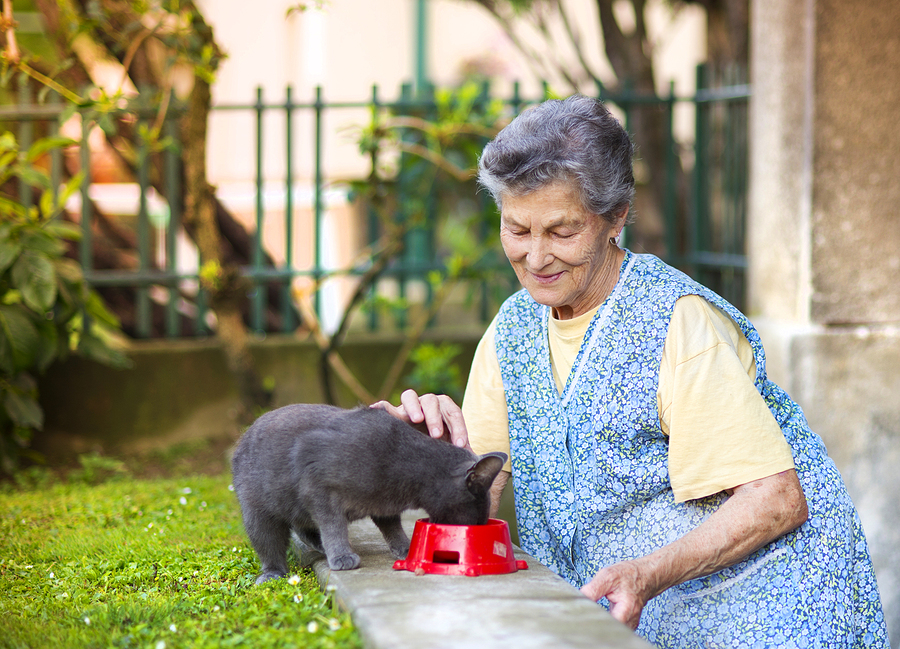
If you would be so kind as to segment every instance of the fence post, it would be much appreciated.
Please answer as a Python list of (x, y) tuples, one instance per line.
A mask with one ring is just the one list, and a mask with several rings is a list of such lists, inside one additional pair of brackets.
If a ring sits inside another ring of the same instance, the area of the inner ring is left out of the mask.
[(314, 128), (315, 153), (314, 168), (314, 229), (313, 233), (314, 247), (314, 259), (313, 276), (316, 288), (314, 305), (317, 317), (322, 318), (319, 282), (322, 276), (321, 264), (322, 260), (321, 239), (323, 208), (322, 186), (323, 182), (322, 157), (322, 126), (324, 106), (322, 96), (322, 88), (319, 84), (315, 89), (315, 98), (314, 109), (315, 113)]
[[(367, 205), (368, 235), (367, 242), (372, 243), (378, 241), (380, 233), (380, 226), (377, 213), (370, 200)], [(374, 299), (377, 294), (377, 282), (373, 282), (370, 288), (369, 293), (372, 300), (373, 307), (369, 309), (368, 318), (368, 326), (370, 331), (377, 330), (379, 315)], [(377, 85), (372, 85), (371, 110), (373, 124), (378, 123), (380, 106)], [(374, 181), (377, 177), (378, 152), (377, 147), (373, 146), (370, 152), (370, 164), (371, 172), (370, 176)]]
[[(139, 338), (149, 338), (151, 333), (150, 319), (151, 315), (148, 286), (144, 281), (150, 268), (149, 235), (149, 222), (147, 206), (148, 170), (148, 148), (147, 143), (142, 137), (138, 149), (137, 165), (138, 169), (139, 203), (137, 221), (138, 256), (140, 285), (136, 289), (136, 332)], [(144, 121), (138, 121), (138, 128), (139, 133)]]
[[(175, 121), (167, 116), (164, 122), (164, 134), (173, 141), (165, 148), (163, 155), (163, 162), (165, 173), (166, 200), (169, 214), (167, 225), (166, 240), (166, 270), (171, 283), (168, 288), (168, 301), (166, 311), (166, 337), (175, 337), (179, 334), (177, 305), (179, 298), (179, 285), (177, 275), (177, 236), (181, 220), (181, 195), (179, 166), (180, 160), (179, 152), (174, 150), (177, 132)], [(175, 96), (173, 91), (170, 105), (174, 105)]]
[(677, 197), (676, 156), (674, 134), (674, 116), (675, 98), (674, 81), (670, 81), (669, 93), (667, 101), (666, 130), (666, 140), (665, 144), (666, 158), (665, 162), (666, 172), (665, 202), (664, 209), (665, 237), (666, 254), (670, 259), (678, 257), (676, 230), (677, 211), (676, 206)]
[[(51, 159), (50, 176), (51, 180), (53, 201), (56, 206), (59, 196), (59, 188), (62, 182), (63, 170), (63, 164), (62, 151), (60, 147), (54, 147), (51, 151), (50, 155)], [(59, 108), (62, 104), (60, 96), (54, 91), (50, 91), (48, 99), (49, 105), (55, 108)], [(53, 136), (59, 136), (62, 124), (61, 116), (61, 109), (53, 123)], [(61, 218), (61, 214), (56, 218)]]
[[(34, 130), (33, 123), (30, 119), (26, 119), (19, 122), (17, 138), (20, 151), (27, 151), (31, 146), (33, 142), (33, 134)], [(18, 188), (19, 202), (26, 208), (32, 207), (34, 203), (33, 199), (31, 186), (26, 182), (18, 182)], [(20, 78), (18, 86), (18, 100), (21, 105), (28, 105), (31, 101), (31, 95), (29, 83), (27, 78)]]
[(293, 154), (293, 116), (292, 87), (288, 85), (285, 91), (285, 123), (286, 157), (285, 174), (286, 178), (284, 216), (285, 220), (285, 260), (284, 265), (285, 277), (282, 289), (282, 332), (287, 333), (294, 328), (291, 296), (293, 257), (293, 168), (292, 162)]
[(266, 289), (261, 277), (264, 224), (264, 204), (263, 155), (263, 120), (265, 107), (263, 103), (263, 89), (259, 85), (256, 89), (256, 101), (254, 105), (256, 125), (256, 233), (252, 257), (252, 272), (251, 327), (255, 332), (260, 333), (264, 331), (263, 322), (263, 312)]
[(81, 196), (81, 221), (82, 235), (80, 245), (80, 261), (84, 274), (89, 278), (92, 271), (93, 262), (91, 221), (92, 217), (91, 200), (89, 194), (89, 189), (91, 185), (91, 161), (89, 141), (89, 134), (92, 127), (86, 112), (81, 112), (81, 141), (79, 150), (80, 166), (83, 176), (80, 190)]
[(693, 180), (693, 198), (689, 215), (689, 234), (688, 238), (689, 246), (686, 257), (693, 276), (703, 283), (705, 274), (702, 267), (698, 263), (698, 253), (706, 249), (706, 241), (705, 230), (707, 223), (707, 207), (705, 199), (707, 187), (707, 140), (706, 136), (707, 122), (707, 110), (705, 104), (699, 100), (706, 86), (706, 67), (702, 63), (696, 67), (696, 84), (695, 121), (694, 157)]

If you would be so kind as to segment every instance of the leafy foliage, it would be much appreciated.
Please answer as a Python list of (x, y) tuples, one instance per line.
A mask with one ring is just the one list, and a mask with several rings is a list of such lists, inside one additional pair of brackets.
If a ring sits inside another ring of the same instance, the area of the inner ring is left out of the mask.
[[(369, 214), (371, 245), (356, 293), (346, 308), (341, 323), (332, 338), (319, 340), (323, 355), (323, 385), (330, 391), (329, 364), (362, 402), (390, 398), (409, 363), (425, 363), (411, 377), (423, 391), (460, 390), (444, 382), (448, 359), (430, 346), (411, 356), (429, 325), (447, 312), (443, 308), (452, 292), (464, 293), (470, 303), (478, 296), (498, 303), (510, 293), (512, 281), (498, 281), (502, 276), (513, 277), (498, 245), (499, 215), (490, 197), (477, 191), (475, 179), (478, 158), (483, 147), (511, 117), (500, 100), (488, 100), (485, 87), (469, 82), (457, 89), (438, 89), (423, 99), (374, 108), (370, 122), (355, 133), (360, 151), (371, 160), (370, 175), (351, 184), (353, 197), (366, 207)], [(336, 354), (354, 313), (359, 310), (383, 316), (391, 314), (406, 340), (378, 390), (370, 394), (356, 382), (350, 381)], [(393, 298), (373, 289), (380, 280), (406, 276), (425, 277), (426, 299), (419, 302), (401, 294)], [(304, 312), (307, 321), (314, 321), (315, 313), (308, 307)]]
[[(67, 199), (79, 186), (82, 177), (76, 176), (59, 193), (55, 192), (47, 175), (36, 163), (48, 150), (70, 143), (62, 138), (50, 138), (38, 141), (26, 151), (21, 151), (12, 133), (0, 134), (0, 463), (0, 469), (10, 473), (21, 453), (28, 447), (33, 431), (43, 427), (43, 411), (38, 401), (37, 378), (53, 362), (73, 352), (98, 361), (118, 366), (127, 365), (127, 358), (116, 348), (115, 335), (119, 323), (108, 311), (97, 294), (89, 289), (78, 264), (65, 256), (68, 241), (78, 240), (80, 233), (78, 229), (58, 218)], [(32, 196), (38, 197), (34, 204), (29, 204)]]
[[(423, 343), (414, 349), (409, 356), (414, 369), (405, 378), (405, 386), (420, 392), (431, 392), (448, 395), (457, 403), (461, 403), (464, 394), (465, 378), (455, 359), (462, 351), (459, 345), (448, 343), (437, 344), (431, 343)], [(394, 401), (399, 402), (399, 395), (394, 395)]]

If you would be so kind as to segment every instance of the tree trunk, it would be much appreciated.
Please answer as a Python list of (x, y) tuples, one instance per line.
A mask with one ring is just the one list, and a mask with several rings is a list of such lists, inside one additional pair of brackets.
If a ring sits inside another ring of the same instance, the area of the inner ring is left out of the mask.
[[(217, 319), (217, 336), (221, 342), (229, 369), (235, 377), (242, 403), (239, 422), (247, 423), (271, 402), (256, 372), (249, 348), (249, 336), (241, 314), (248, 283), (241, 276), (236, 260), (239, 256), (223, 239), (220, 228), (225, 210), (218, 203), (206, 173), (206, 138), (211, 99), (209, 82), (195, 72), (187, 112), (182, 119), (181, 136), (183, 149), (184, 199), (183, 218), (185, 229), (197, 245), (202, 261), (202, 283), (209, 292), (211, 305)], [(130, 72), (147, 73), (149, 69), (146, 60), (137, 55), (137, 50), (151, 40), (149, 32), (142, 33), (125, 44), (116, 40), (123, 33), (122, 24), (135, 24), (140, 18), (128, 4), (100, 2), (105, 22), (96, 30), (84, 28), (90, 24), (79, 5), (62, 0), (34, 0), (42, 14), (49, 33), (62, 57), (71, 56), (72, 38), (80, 39), (82, 56), (100, 56), (109, 62), (121, 64), (121, 73), (111, 82), (108, 66), (98, 66), (96, 60), (77, 60), (67, 78), (88, 78), (111, 93), (117, 89), (107, 87), (109, 83), (124, 80), (131, 85)], [(217, 57), (219, 52), (211, 30), (190, 0), (183, 0), (181, 10), (191, 16), (191, 51), (182, 54), (199, 57), (201, 49), (210, 47)], [(134, 131), (120, 123), (125, 138)], [(79, 30), (70, 31), (74, 20)], [(94, 77), (102, 72), (107, 75), (102, 79)], [(156, 83), (153, 88), (162, 89), (165, 85)], [(135, 69), (129, 67), (132, 61), (137, 61)], [(213, 61), (207, 64), (214, 69), (217, 64)], [(135, 143), (131, 142), (131, 150), (137, 149)], [(121, 60), (112, 52), (120, 52)]]
[(213, 187), (208, 183), (206, 171), (206, 137), (211, 98), (209, 83), (197, 76), (190, 96), (188, 110), (183, 119), (182, 131), (185, 190), (184, 221), (187, 229), (193, 233), (201, 258), (201, 275), (204, 286), (210, 293), (211, 305), (218, 320), (217, 335), (222, 344), (229, 369), (237, 381), (243, 407), (239, 419), (243, 423), (249, 423), (264, 408), (270, 404), (271, 396), (264, 390), (250, 353), (248, 333), (243, 321), (241, 303), (247, 291), (247, 283), (236, 266), (222, 262), (221, 239), (216, 219), (216, 204)]

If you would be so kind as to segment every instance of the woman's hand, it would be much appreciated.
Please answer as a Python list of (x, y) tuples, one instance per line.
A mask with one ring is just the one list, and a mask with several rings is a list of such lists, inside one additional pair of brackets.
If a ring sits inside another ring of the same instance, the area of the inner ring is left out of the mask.
[(803, 524), (808, 516), (807, 503), (795, 469), (787, 471), (741, 485), (727, 491), (730, 496), (709, 518), (684, 536), (646, 556), (612, 565), (599, 571), (580, 591), (595, 602), (605, 596), (611, 603), (610, 611), (614, 618), (635, 629), (639, 622), (641, 611), (648, 601), (668, 588), (692, 579), (711, 574), (741, 561), (755, 551)]
[(460, 447), (469, 448), (467, 431), (461, 409), (451, 398), (445, 395), (426, 394), (421, 396), (411, 389), (401, 393), (401, 405), (395, 406), (386, 401), (380, 401), (369, 407), (384, 409), (395, 417), (413, 425), (436, 439), (444, 439)]
[(633, 562), (627, 561), (612, 565), (599, 571), (593, 579), (581, 588), (581, 592), (593, 601), (606, 597), (610, 604), (610, 614), (617, 620), (628, 626), (633, 630), (637, 629), (643, 608), (652, 596), (644, 586), (641, 571)]

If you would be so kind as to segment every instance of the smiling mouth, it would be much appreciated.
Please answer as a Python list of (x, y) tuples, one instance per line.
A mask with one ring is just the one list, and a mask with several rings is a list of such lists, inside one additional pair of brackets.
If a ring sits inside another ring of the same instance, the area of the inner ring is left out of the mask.
[(541, 284), (550, 284), (557, 280), (564, 273), (559, 272), (554, 274), (540, 274), (530, 273), (531, 276), (536, 283)]

